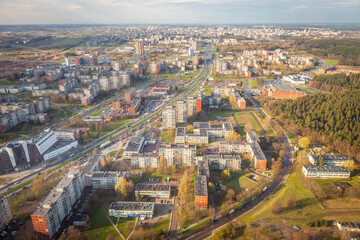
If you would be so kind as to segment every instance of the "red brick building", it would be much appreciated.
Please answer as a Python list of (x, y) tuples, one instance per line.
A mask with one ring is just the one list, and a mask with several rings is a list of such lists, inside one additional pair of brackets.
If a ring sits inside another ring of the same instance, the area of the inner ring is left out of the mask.
[(275, 82), (277, 83), (273, 83), (268, 86), (264, 93), (273, 99), (297, 99), (295, 98), (306, 96), (306, 93), (298, 90), (295, 88), (285, 83), (281, 82)]
[(202, 110), (202, 100), (201, 99), (197, 99), (196, 102), (196, 112), (201, 112)]

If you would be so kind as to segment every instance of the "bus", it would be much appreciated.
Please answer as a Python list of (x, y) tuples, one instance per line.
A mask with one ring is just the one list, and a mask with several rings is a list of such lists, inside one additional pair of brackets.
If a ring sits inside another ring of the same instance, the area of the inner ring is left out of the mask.
[(104, 148), (112, 143), (110, 142), (112, 141), (107, 141), (99, 146), (101, 147), (99, 148)]

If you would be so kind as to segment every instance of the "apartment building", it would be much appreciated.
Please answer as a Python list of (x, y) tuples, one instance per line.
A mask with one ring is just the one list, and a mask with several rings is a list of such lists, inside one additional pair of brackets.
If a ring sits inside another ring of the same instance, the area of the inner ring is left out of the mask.
[(0, 231), (6, 227), (10, 222), (12, 218), (11, 210), (10, 209), (7, 198), (6, 196), (0, 196)]
[(136, 154), (133, 154), (131, 157), (131, 167), (134, 168), (145, 168), (147, 167), (152, 168), (156, 168), (158, 167), (159, 157), (156, 153), (140, 153)]
[(125, 173), (127, 172), (115, 171), (94, 171), (92, 174), (91, 180), (93, 189), (110, 189), (114, 190), (117, 183), (122, 179), (126, 179), (127, 174)]
[(176, 104), (176, 122), (183, 123), (181, 122), (186, 122), (187, 120), (187, 116), (186, 109), (187, 111), (186, 105), (186, 101), (177, 101)]
[(202, 175), (206, 176), (208, 182), (210, 179), (210, 172), (209, 163), (206, 158), (205, 160), (204, 157), (202, 160), (198, 161), (197, 165), (198, 169), (198, 174), (199, 176)]
[(249, 145), (250, 152), (254, 163), (254, 168), (258, 170), (266, 170), (267, 164), (267, 159), (262, 150), (259, 144), (260, 142), (260, 140), (257, 135), (256, 132), (252, 131), (250, 131), (246, 133), (246, 138), (247, 142)]
[(191, 145), (185, 144), (186, 145), (181, 145), (166, 143), (161, 143), (158, 148), (159, 156), (163, 156), (166, 163), (166, 165), (180, 165), (184, 164), (188, 166), (191, 166), (196, 164), (196, 147), (195, 145)]
[(241, 168), (241, 159), (240, 155), (234, 154), (208, 154), (206, 155), (205, 156), (205, 160), (208, 161), (212, 169), (221, 170), (227, 169), (234, 170), (240, 170)]
[(140, 183), (136, 185), (135, 190), (135, 194), (136, 198), (139, 194), (141, 197), (145, 197), (164, 198), (170, 198), (171, 190), (171, 185), (169, 184), (164, 183), (162, 184), (154, 184)]
[(143, 218), (152, 218), (154, 213), (154, 202), (131, 202), (119, 201), (117, 202), (112, 202), (109, 207), (109, 216), (118, 217), (123, 217), (127, 218), (129, 217), (134, 218), (138, 217)]
[(208, 205), (208, 186), (207, 177), (204, 175), (198, 175), (200, 176), (195, 176), (195, 208), (198, 209), (207, 209)]
[(97, 154), (99, 155), (94, 155), (89, 158), (86, 165), (85, 166), (81, 171), (82, 181), (84, 187), (92, 186), (92, 180), (93, 172), (98, 171), (101, 169), (100, 161), (104, 158), (104, 155)]
[(303, 172), (306, 177), (329, 178), (349, 178), (351, 173), (346, 167), (340, 166), (303, 166), (302, 172)]
[(31, 216), (32, 221), (34, 229), (37, 234), (48, 238), (52, 238), (60, 228), (61, 224), (71, 211), (73, 204), (80, 198), (82, 190), (81, 175), (79, 170), (70, 170), (60, 181), (48, 195), (40, 204)]
[(162, 128), (166, 129), (167, 128), (176, 128), (176, 107), (174, 106), (166, 106), (166, 107), (162, 112)]
[(243, 140), (241, 141), (232, 142), (226, 141), (220, 141), (219, 148), (219, 153), (228, 154), (237, 154), (250, 152), (249, 147), (250, 146), (246, 143), (247, 142)]

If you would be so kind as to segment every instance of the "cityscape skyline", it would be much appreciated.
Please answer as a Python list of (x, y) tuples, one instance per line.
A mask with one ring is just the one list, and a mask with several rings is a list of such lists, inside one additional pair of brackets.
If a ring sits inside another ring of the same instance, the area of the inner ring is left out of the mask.
[(247, 24), (270, 23), (302, 23), (306, 24), (313, 23), (360, 23), (360, 4), (360, 0), (332, 1), (317, 0), (287, 1), (281, 0), (269, 1), (257, 0), (253, 1), (245, 0), (238, 1), (232, 0), (221, 1), (187, 0), (172, 0), (168, 1), (162, 0), (149, 1), (139, 0), (129, 2), (123, 1), (108, 0), (99, 2), (92, 0), (58, 1), (34, 0), (30, 2), (25, 2), (21, 0), (1, 0), (0, 5), (0, 25), (35, 24), (143, 24), (159, 24), (163, 23), (172, 24)]

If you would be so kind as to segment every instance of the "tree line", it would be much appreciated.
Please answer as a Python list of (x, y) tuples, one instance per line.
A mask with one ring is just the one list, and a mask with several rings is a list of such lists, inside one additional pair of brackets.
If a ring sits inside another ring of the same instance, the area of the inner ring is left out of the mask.
[[(322, 140), (322, 144), (331, 144), (336, 142), (335, 149), (345, 154), (352, 155), (360, 160), (359, 152), (360, 146), (360, 90), (350, 90), (344, 93), (331, 94), (318, 94), (310, 95), (294, 100), (279, 100), (267, 106), (282, 122), (289, 122), (296, 126), (297, 130), (302, 132), (306, 135), (314, 131), (314, 135), (320, 135)], [(322, 136), (326, 137), (323, 140)]]
[(310, 86), (311, 87), (322, 90), (335, 93), (342, 92), (346, 89), (347, 90), (351, 90), (360, 89), (360, 74), (352, 74), (348, 76), (347, 77), (345, 73), (341, 73), (337, 74), (328, 74), (316, 75), (309, 84)]

